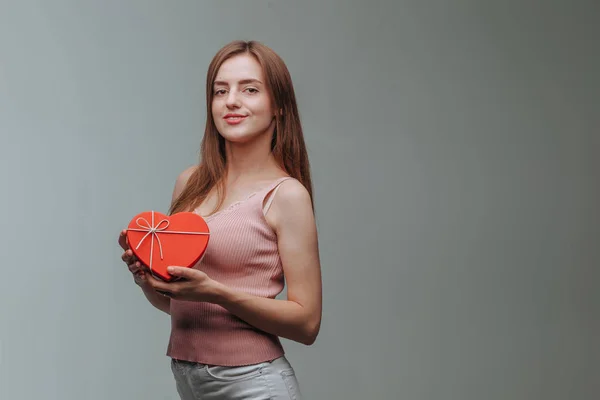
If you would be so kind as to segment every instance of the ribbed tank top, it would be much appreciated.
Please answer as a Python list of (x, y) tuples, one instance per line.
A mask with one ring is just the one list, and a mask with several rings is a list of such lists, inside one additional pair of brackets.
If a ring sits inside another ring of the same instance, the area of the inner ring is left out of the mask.
[[(203, 258), (193, 267), (204, 272), (211, 278), (233, 289), (268, 298), (274, 298), (284, 289), (284, 276), (278, 249), (276, 235), (266, 221), (263, 208), (265, 197), (279, 186), (282, 182), (292, 177), (283, 177), (224, 209), (205, 218), (210, 230), (210, 239)], [(254, 364), (275, 359), (283, 355), (284, 351), (278, 337), (255, 328), (218, 305), (206, 302), (183, 301), (171, 299), (170, 305), (171, 323), (171, 332), (167, 352), (168, 356), (177, 359), (213, 365), (234, 366)], [(275, 196), (275, 191), (264, 208), (268, 209), (269, 204)]]

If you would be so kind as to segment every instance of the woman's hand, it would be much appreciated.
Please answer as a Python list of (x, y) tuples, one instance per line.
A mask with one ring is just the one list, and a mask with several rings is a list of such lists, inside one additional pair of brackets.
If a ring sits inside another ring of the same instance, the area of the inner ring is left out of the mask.
[(150, 274), (146, 274), (146, 280), (151, 287), (159, 293), (163, 295), (177, 300), (211, 302), (217, 302), (222, 285), (216, 281), (210, 278), (203, 272), (199, 270), (190, 268), (170, 266), (166, 271), (175, 278), (182, 278), (173, 282), (165, 282), (156, 278)]
[(118, 242), (121, 247), (124, 251), (121, 257), (128, 267), (134, 278), (134, 282), (140, 286), (146, 285), (148, 282), (147, 278), (149, 274), (145, 270), (139, 260), (137, 260), (129, 246), (126, 234), (127, 232), (126, 230), (122, 230), (120, 234)]

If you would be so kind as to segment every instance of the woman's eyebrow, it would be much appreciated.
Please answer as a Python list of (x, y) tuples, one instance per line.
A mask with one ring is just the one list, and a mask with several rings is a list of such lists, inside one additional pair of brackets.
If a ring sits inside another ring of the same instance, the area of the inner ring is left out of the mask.
[[(252, 78), (250, 79), (244, 79), (239, 81), (238, 83), (241, 84), (257, 83), (262, 84), (262, 82), (261, 81), (257, 79)], [(228, 83), (224, 81), (215, 81), (214, 83), (215, 87), (217, 85), (224, 86), (228, 86)]]

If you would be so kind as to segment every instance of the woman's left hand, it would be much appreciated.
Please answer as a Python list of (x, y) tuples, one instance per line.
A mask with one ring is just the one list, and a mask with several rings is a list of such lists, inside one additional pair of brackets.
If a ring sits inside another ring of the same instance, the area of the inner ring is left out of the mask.
[(173, 282), (165, 282), (156, 278), (150, 274), (147, 274), (148, 284), (154, 288), (158, 293), (177, 300), (212, 302), (215, 302), (217, 298), (217, 291), (219, 284), (202, 271), (196, 269), (190, 268), (172, 266), (167, 268), (167, 272), (175, 278), (182, 278)]

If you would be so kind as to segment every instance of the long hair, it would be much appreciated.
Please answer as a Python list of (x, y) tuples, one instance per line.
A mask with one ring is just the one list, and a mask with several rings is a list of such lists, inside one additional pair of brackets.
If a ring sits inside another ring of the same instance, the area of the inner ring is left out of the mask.
[(195, 209), (203, 202), (211, 190), (216, 186), (218, 199), (214, 212), (222, 206), (225, 195), (225, 183), (226, 163), (225, 140), (218, 132), (212, 115), (213, 87), (217, 72), (223, 63), (230, 58), (242, 54), (251, 54), (261, 66), (265, 76), (267, 89), (276, 110), (276, 123), (271, 144), (271, 150), (277, 163), (288, 174), (302, 183), (309, 193), (314, 208), (312, 181), (308, 157), (294, 90), (289, 70), (278, 54), (258, 41), (232, 41), (218, 51), (209, 65), (206, 80), (206, 124), (200, 150), (200, 161), (191, 175), (181, 193), (172, 203), (169, 213), (173, 214), (177, 212)]

